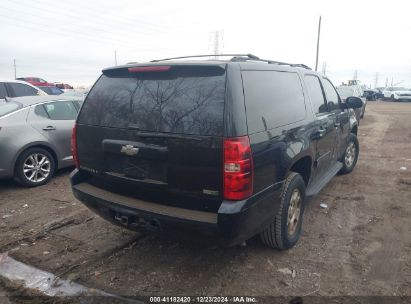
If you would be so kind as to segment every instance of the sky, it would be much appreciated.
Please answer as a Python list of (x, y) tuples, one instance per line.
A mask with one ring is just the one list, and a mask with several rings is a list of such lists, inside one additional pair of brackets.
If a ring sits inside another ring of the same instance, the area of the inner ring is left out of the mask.
[(140, 62), (176, 56), (210, 54), (214, 51), (211, 38), (213, 31), (221, 31), (219, 53), (252, 53), (262, 58), (293, 63), (303, 63), (314, 68), (315, 60), (318, 18), (322, 15), (322, 22), (318, 71), (322, 72), (326, 64), (325, 74), (337, 85), (353, 78), (356, 70), (357, 78), (364, 84), (374, 87), (377, 74), (377, 86), (396, 85), (411, 87), (411, 1), (350, 1), (291, 0), (283, 1), (201, 1), (129, 0), (101, 1), (67, 0), (63, 1), (47, 0), (0, 0), (0, 79), (14, 79), (13, 59), (16, 60), (17, 77), (36, 76), (51, 82), (59, 81), (75, 85), (91, 86), (99, 76), (103, 68), (115, 65), (115, 51), (117, 55), (117, 63)]

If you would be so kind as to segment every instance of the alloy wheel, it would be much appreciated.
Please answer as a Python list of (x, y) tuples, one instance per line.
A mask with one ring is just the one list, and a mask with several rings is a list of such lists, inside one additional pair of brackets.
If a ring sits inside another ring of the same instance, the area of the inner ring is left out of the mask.
[(293, 193), (292, 193), (289, 205), (288, 212), (287, 223), (287, 227), (288, 235), (293, 236), (298, 226), (299, 220), (300, 220), (301, 208), (301, 204), (302, 198), (299, 189), (294, 189)]
[(23, 173), (26, 179), (34, 183), (39, 183), (43, 181), (50, 175), (51, 169), (51, 163), (49, 158), (45, 155), (41, 153), (35, 153), (28, 156), (25, 160), (23, 164)]
[(345, 164), (347, 167), (351, 167), (354, 162), (355, 158), (356, 150), (355, 144), (352, 142), (350, 142), (347, 147), (345, 155)]

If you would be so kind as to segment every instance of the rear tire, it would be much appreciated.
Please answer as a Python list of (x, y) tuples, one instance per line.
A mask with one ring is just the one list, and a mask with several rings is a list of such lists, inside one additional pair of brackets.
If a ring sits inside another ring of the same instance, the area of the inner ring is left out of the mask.
[(42, 148), (33, 147), (26, 150), (21, 153), (17, 160), (15, 170), (15, 176), (17, 177), (17, 181), (22, 185), (28, 187), (34, 187), (38, 186), (43, 185), (49, 182), (53, 175), (55, 168), (55, 162), (53, 156), (46, 150)]
[(359, 143), (356, 135), (352, 133), (349, 136), (349, 137), (346, 149), (343, 156), (341, 160), (343, 164), (343, 166), (339, 172), (339, 174), (347, 174), (353, 171), (354, 168), (357, 162), (359, 154)]
[(263, 244), (269, 247), (284, 250), (292, 248), (299, 240), (301, 232), (305, 200), (305, 192), (306, 190), (304, 181), (301, 175), (292, 171), (287, 177), (283, 185), (281, 196), (280, 207), (272, 222), (260, 233), (260, 238)]

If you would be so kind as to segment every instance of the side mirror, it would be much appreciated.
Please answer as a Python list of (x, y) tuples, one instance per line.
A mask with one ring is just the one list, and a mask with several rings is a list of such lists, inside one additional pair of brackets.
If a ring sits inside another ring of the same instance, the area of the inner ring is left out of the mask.
[(361, 108), (363, 105), (363, 101), (358, 97), (352, 96), (347, 98), (346, 97), (345, 103), (342, 104), (342, 106), (344, 109), (353, 108)]

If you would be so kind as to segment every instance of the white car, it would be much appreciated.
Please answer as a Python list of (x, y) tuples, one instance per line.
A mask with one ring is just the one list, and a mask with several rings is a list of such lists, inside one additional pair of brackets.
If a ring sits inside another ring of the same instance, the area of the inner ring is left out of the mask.
[(31, 96), (35, 96), (39, 95), (40, 96), (47, 95), (47, 94), (38, 88), (24, 81), (16, 80), (0, 80), (0, 101), (4, 101), (5, 97), (16, 97)]
[(383, 90), (384, 99), (390, 99), (391, 101), (410, 100), (411, 100), (411, 90), (403, 87), (388, 87)]
[(359, 85), (350, 85), (348, 86), (345, 85), (341, 86), (335, 87), (343, 102), (348, 98), (348, 97), (353, 96), (361, 98), (363, 105), (361, 108), (353, 109), (355, 113), (358, 123), (360, 122), (360, 118), (363, 118), (365, 113), (365, 109), (367, 104), (367, 102), (366, 98), (362, 97), (363, 93), (362, 94), (363, 90), (362, 90)]

